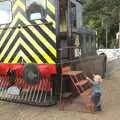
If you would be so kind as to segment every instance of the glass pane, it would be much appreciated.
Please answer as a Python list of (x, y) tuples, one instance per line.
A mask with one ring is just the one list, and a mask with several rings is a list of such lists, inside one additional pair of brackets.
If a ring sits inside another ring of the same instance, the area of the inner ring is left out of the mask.
[(45, 17), (46, 9), (46, 0), (26, 0), (27, 14), (27, 15), (30, 20), (40, 19), (44, 17)]
[(11, 5), (11, 2), (9, 1), (3, 1), (5, 2), (0, 2), (0, 16), (2, 16), (2, 18), (0, 20), (0, 24), (3, 24), (10, 23), (12, 19)]

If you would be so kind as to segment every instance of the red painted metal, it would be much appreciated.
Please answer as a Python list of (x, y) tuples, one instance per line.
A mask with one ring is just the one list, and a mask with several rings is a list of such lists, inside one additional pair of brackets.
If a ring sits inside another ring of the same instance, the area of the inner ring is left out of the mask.
[[(0, 75), (7, 75), (7, 71), (10, 69), (15, 70), (16, 73), (19, 77), (20, 74), (24, 74), (23, 73), (24, 64), (0, 64)], [(43, 73), (47, 72), (48, 69), (49, 73), (50, 74), (56, 74), (56, 65), (52, 64), (38, 64), (38, 68), (41, 74), (45, 74)]]
[[(52, 86), (50, 81), (50, 77), (52, 74), (56, 74), (56, 65), (44, 64), (39, 64), (37, 65), (41, 76), (41, 79), (39, 83), (35, 85), (31, 85), (26, 83), (25, 82), (23, 79), (24, 64), (0, 64), (0, 77), (1, 75), (3, 79), (2, 82), (7, 83), (3, 85), (7, 86), (5, 85), (9, 85), (8, 80), (8, 78), (7, 73), (9, 69), (11, 69), (15, 71), (16, 76), (16, 80), (15, 85), (19, 87), (22, 87), (24, 89), (28, 89), (32, 87), (34, 90), (38, 90), (38, 91), (40, 90), (51, 91)], [(3, 87), (5, 86), (3, 86), (1, 86)]]

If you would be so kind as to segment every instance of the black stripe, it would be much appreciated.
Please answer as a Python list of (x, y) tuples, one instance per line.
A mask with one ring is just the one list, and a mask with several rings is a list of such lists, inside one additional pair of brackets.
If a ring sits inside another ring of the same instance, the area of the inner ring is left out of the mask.
[(17, 62), (18, 63), (26, 63), (24, 59), (25, 58), (20, 57)]
[[(40, 34), (44, 36), (44, 38), (46, 38), (49, 43), (56, 49), (56, 43), (43, 31), (40, 27), (40, 25), (36, 25), (38, 26), (33, 26)], [(29, 32), (30, 35), (34, 33), (29, 29), (29, 26), (27, 27), (24, 27), (25, 30)], [(21, 21), (24, 25), (25, 26), (25, 24)], [(34, 24), (35, 24), (35, 22), (31, 23)], [(34, 34), (33, 36), (35, 36)]]
[[(36, 28), (41, 35), (43, 35), (43, 36), (49, 43), (49, 45), (50, 43), (52, 47), (56, 50), (56, 42), (53, 41), (52, 39), (51, 41), (51, 39), (40, 27), (39, 25), (37, 28)], [(56, 38), (55, 40), (56, 41)]]
[(49, 51), (47, 47), (44, 45), (43, 44), (33, 33), (28, 27), (24, 29), (31, 35), (31, 36), (36, 42), (39, 46), (41, 46), (44, 51), (51, 57), (51, 60), (52, 58), (54, 62), (56, 60), (55, 56), (50, 52), (52, 51)]
[[(4, 61), (9, 54), (9, 53), (13, 48), (13, 47), (17, 41), (20, 35), (21, 38), (22, 36), (20, 32), (15, 38), (11, 44), (9, 48), (6, 52), (2, 59), (0, 60), (3, 61)], [(29, 53), (28, 52), (29, 55), (30, 56), (28, 56), (31, 61), (35, 63), (35, 61), (33, 57), (31, 55), (31, 58)], [(11, 63), (14, 59), (15, 57), (14, 54), (10, 60)], [(18, 51), (22, 48), (19, 46), (18, 49)], [(43, 57), (38, 54), (36, 55), (41, 57), (39, 58), (41, 58)], [(43, 63), (45, 61), (46, 63), (45, 59), (42, 59)]]
[[(21, 49), (24, 53), (30, 60), (31, 61), (34, 63), (36, 63), (35, 59), (34, 59), (30, 53), (28, 53), (28, 52), (21, 44)], [(43, 63), (47, 61), (42, 61)], [(23, 57), (23, 59), (24, 59), (24, 58)]]
[[(17, 38), (20, 36), (32, 50), (33, 50), (43, 63), (46, 63), (47, 62), (39, 52), (33, 47), (31, 43), (28, 43), (30, 42), (25, 40), (26, 38), (20, 33), (19, 33)], [(20, 48), (16, 50), (16, 51), (11, 58), (9, 62), (11, 63), (12, 62), (19, 51), (21, 48), (23, 51), (26, 55), (31, 61), (31, 62), (36, 63), (36, 62), (32, 56), (24, 49), (26, 48), (22, 48), (24, 47), (20, 45), (19, 47)], [(23, 59), (24, 59), (24, 58), (23, 57)], [(19, 62), (19, 61), (18, 60), (18, 62)]]
[[(16, 28), (14, 29), (10, 28), (11, 30), (9, 34), (6, 38), (0, 49), (0, 52), (2, 52), (2, 51), (6, 45), (9, 41), (9, 40), (13, 34), (15, 32)], [(5, 29), (4, 32), (5, 30), (4, 35), (5, 35), (7, 31)], [(16, 23), (16, 25), (18, 24), (20, 23)], [(0, 41), (2, 38), (1, 36)]]
[[(17, 49), (16, 50), (10, 59), (8, 63), (12, 63), (12, 62), (16, 56), (17, 56), (20, 49)], [(20, 46), (18, 47), (20, 48)], [(19, 61), (18, 60), (18, 62), (19, 62)]]
[[(18, 34), (13, 41), (13, 44), (12, 42), (9, 48), (1, 60), (2, 61), (4, 61), (7, 55), (8, 57), (9, 53), (9, 50), (10, 52), (12, 48), (16, 42), (19, 36), (22, 37), (24, 37), (23, 40), (24, 39), (25, 39), (27, 40), (24, 41), (27, 42), (25, 41), (28, 40), (23, 36), (24, 35)], [(15, 31), (15, 29), (13, 29), (10, 33), (7, 38), (3, 44), (1, 48), (1, 52), (3, 50), (5, 46), (9, 41), (9, 39)], [(48, 51), (46, 52), (55, 62), (56, 58), (46, 49), (45, 48), (41, 43), (41, 46), (40, 43), (38, 43), (39, 40), (36, 38), (35, 39), (37, 42), (41, 47), (42, 45), (42, 49), (43, 47), (45, 51)], [(35, 53), (37, 53), (37, 54), (44, 63), (44, 60), (46, 64), (47, 62), (42, 55), (41, 56), (39, 52), (34, 50), (34, 47), (32, 48)], [(35, 37), (33, 33), (32, 32), (29, 34), (33, 34), (31, 35)], [(10, 59), (11, 63), (14, 58), (11, 60)], [(30, 46), (32, 46), (31, 44)], [(51, 57), (52, 56), (54, 57)]]
[[(47, 26), (50, 30), (51, 31), (56, 35), (56, 30), (51, 24), (47, 24), (44, 26)], [(45, 23), (49, 22), (45, 19), (40, 20), (44, 23)], [(34, 22), (34, 24), (35, 24), (35, 23)]]
[[(31, 57), (29, 53), (27, 53), (27, 52), (20, 44), (19, 47), (20, 49), (18, 49), (17, 49), (11, 58), (10, 57), (9, 63), (11, 63), (17, 55), (20, 50), (21, 49), (24, 53), (24, 54), (28, 54), (26, 55), (31, 61), (31, 62), (35, 63), (35, 61), (32, 57), (32, 55)], [(19, 58), (18, 63), (22, 61), (19, 60), (22, 58)], [(24, 58), (23, 59), (24, 61)]]
[[(43, 30), (40, 28), (40, 26), (37, 26), (33, 28), (36, 28), (37, 31), (49, 42), (49, 44), (51, 44), (55, 50), (56, 49), (56, 43), (53, 40), (51, 40), (51, 38), (45, 32), (43, 32)], [(30, 35), (35, 36), (37, 38), (35, 34), (33, 34), (33, 32), (29, 29), (29, 27), (26, 27), (25, 29)], [(44, 44), (41, 42), (42, 44)], [(33, 35), (32, 34), (33, 34)]]
[[(49, 43), (56, 49), (56, 44), (45, 32), (41, 29), (39, 25), (35, 26), (33, 26), (40, 34), (44, 36), (44, 38), (46, 38)], [(27, 26), (23, 28), (31, 35), (32, 33), (32, 36), (35, 36), (31, 30), (28, 28), (32, 26)], [(25, 25), (21, 20), (21, 25), (22, 23), (24, 27)], [(35, 22), (31, 23), (34, 24), (34, 23)]]
[[(2, 38), (3, 37), (7, 30), (7, 28), (8, 30), (10, 25), (6, 25), (5, 27), (1, 27), (0, 30), (2, 30), (2, 33), (0, 35), (0, 42)], [(18, 24), (17, 22), (16, 24)], [(6, 28), (6, 29), (5, 30), (5, 28)], [(10, 27), (10, 29), (11, 29), (11, 28)]]
[(11, 30), (10, 34), (8, 35), (1, 47), (0, 50), (2, 52), (9, 41), (9, 40), (13, 34), (14, 32), (14, 30)]
[[(40, 26), (37, 26), (35, 27), (40, 34), (43, 35), (46, 40), (56, 49), (56, 44), (48, 35), (48, 34), (43, 31)], [(56, 39), (55, 40), (56, 42)]]
[[(27, 32), (31, 35), (32, 33), (32, 36), (36, 41), (43, 49), (51, 58), (52, 59), (54, 60), (52, 61), (56, 61), (56, 59), (54, 55), (47, 49), (49, 48), (45, 48), (47, 47), (43, 45), (37, 38), (33, 33), (34, 32), (30, 31), (27, 27), (25, 29), (30, 32)], [(8, 26), (7, 24), (8, 28), (6, 29), (12, 29), (10, 32), (5, 41), (1, 47), (1, 51), (0, 52), (4, 49), (5, 45), (8, 43), (10, 38), (15, 31), (16, 28), (13, 29), (14, 28), (9, 28), (9, 24)], [(14, 38), (16, 39), (12, 41), (14, 42), (12, 43), (2, 59), (3, 62), (8, 54), (9, 56), (9, 53), (17, 40), (19, 36), (21, 37), (22, 35), (19, 35), (19, 34)], [(49, 43), (51, 43), (54, 48), (56, 48), (56, 44), (52, 41), (54, 40), (51, 40), (49, 36), (41, 30), (41, 29), (38, 25), (37, 30), (39, 29), (39, 31), (42, 35), (43, 33), (46, 39), (47, 39)], [(40, 54), (32, 45), (30, 45), (34, 48), (31, 48), (35, 50), (32, 51), (35, 51), (36, 50), (37, 55), (40, 57), (41, 61), (43, 61), (43, 64), (45, 62), (46, 63), (47, 62), (43, 56), (41, 55)], [(15, 25), (16, 26), (18, 26), (18, 24), (23, 25), (25, 24), (20, 20), (19, 19)], [(50, 25), (47, 25), (48, 29), (49, 27), (51, 31), (55, 33), (55, 29)], [(2, 38), (6, 32), (6, 30), (3, 30), (1, 34), (0, 38)], [(11, 56), (13, 57), (9, 60), (12, 62), (15, 57), (16, 56)], [(25, 37), (24, 40), (25, 38), (25, 42), (28, 41)], [(16, 54), (17, 54), (17, 52), (13, 53)], [(17, 51), (20, 49), (15, 50)], [(24, 37), (24, 35), (22, 36)], [(33, 59), (32, 61), (34, 61)]]
[(55, 16), (48, 8), (47, 10), (47, 14), (54, 20), (55, 20)]
[[(7, 31), (7, 29), (11, 29), (10, 33), (9, 34), (6, 38), (0, 49), (0, 53), (1, 53), (6, 45), (9, 41), (9, 40), (15, 31), (17, 29), (18, 29), (18, 27), (16, 28), (11, 28), (7, 27), (9, 28), (3, 30), (3, 31), (0, 35), (0, 42), (2, 38), (6, 33)], [(21, 21), (22, 20), (20, 20), (16, 22), (15, 26), (19, 26), (18, 25), (18, 24), (22, 24)]]
[(47, 63), (47, 61), (45, 59), (40, 53), (28, 40), (21, 32), (20, 35), (21, 37), (27, 45), (32, 49), (41, 60), (41, 62), (42, 60), (44, 64), (44, 62)]
[(6, 32), (6, 30), (3, 30), (0, 35), (0, 42), (2, 38)]
[[(13, 47), (17, 41), (19, 37), (19, 34), (18, 34), (13, 41), (9, 47), (5, 54), (1, 60), (2, 61), (4, 61), (9, 54), (10, 52), (13, 48)], [(5, 46), (1, 46), (3, 47), (3, 51)], [(18, 48), (19, 50), (21, 49), (19, 48)], [(9, 37), (7, 38), (9, 39)], [(9, 42), (9, 40), (7, 41)], [(4, 44), (5, 44), (5, 43), (4, 42)], [(15, 57), (15, 56), (14, 55), (14, 57)]]

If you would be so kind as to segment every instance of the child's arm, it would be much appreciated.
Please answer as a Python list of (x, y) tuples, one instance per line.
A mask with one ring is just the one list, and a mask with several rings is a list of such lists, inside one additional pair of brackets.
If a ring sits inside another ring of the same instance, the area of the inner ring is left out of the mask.
[(88, 77), (85, 78), (91, 83), (94, 84), (94, 81)]

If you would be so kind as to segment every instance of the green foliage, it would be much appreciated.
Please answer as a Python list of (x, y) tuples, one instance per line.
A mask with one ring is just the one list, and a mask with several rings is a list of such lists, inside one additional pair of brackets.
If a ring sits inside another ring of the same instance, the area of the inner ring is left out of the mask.
[(120, 0), (85, 0), (84, 9), (85, 7), (84, 18), (85, 23), (84, 23), (86, 26), (91, 28), (91, 27), (97, 30), (98, 36), (97, 35), (98, 42), (99, 44), (103, 44), (105, 46), (106, 42), (105, 44), (106, 34), (106, 28), (108, 28), (108, 45), (110, 48), (113, 43), (116, 44), (112, 41), (114, 40), (115, 41), (116, 34), (118, 31), (118, 27), (119, 29), (118, 25), (120, 20)]

